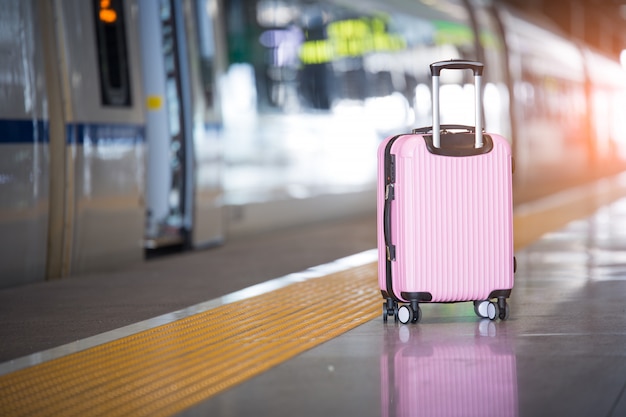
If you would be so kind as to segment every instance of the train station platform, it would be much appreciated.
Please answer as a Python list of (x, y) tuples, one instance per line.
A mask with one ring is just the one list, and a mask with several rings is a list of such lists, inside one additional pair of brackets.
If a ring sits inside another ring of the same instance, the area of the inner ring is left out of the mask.
[(382, 300), (377, 286), (375, 214), (261, 234), (227, 242), (223, 247), (152, 260), (122, 271), (78, 277), (0, 291), (0, 415), (101, 416), (286, 416), (626, 416), (626, 179), (623, 174), (515, 207), (516, 283), (510, 300), (511, 314), (507, 321), (478, 319), (471, 303), (422, 304), (422, 321), (417, 324), (382, 323)]

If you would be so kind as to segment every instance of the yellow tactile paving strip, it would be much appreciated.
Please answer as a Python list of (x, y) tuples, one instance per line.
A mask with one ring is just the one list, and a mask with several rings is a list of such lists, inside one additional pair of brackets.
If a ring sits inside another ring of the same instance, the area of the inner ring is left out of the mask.
[[(41, 363), (0, 377), (0, 416), (169, 416), (182, 411), (226, 389), (231, 387), (382, 314), (382, 301), (377, 282), (376, 262), (292, 284), (272, 292), (225, 305), (79, 352)], [(566, 204), (549, 204), (539, 209), (520, 209), (515, 216), (515, 249), (521, 249), (547, 231), (559, 228), (569, 221), (591, 214), (596, 208), (624, 195), (626, 191), (626, 180), (595, 190), (587, 190), (565, 199)]]
[(382, 299), (378, 290), (376, 262), (292, 285), (266, 294), (223, 306), (117, 340), (0, 377), (0, 416), (169, 416), (181, 411), (294, 356), (380, 315), (382, 311)]

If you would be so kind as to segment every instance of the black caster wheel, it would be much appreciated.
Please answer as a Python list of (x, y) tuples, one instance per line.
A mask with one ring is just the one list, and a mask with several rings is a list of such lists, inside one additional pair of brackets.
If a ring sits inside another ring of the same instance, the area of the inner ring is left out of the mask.
[(397, 317), (397, 302), (391, 299), (387, 299), (383, 304), (383, 321), (387, 323), (389, 315), (390, 316)]
[(508, 319), (510, 314), (510, 307), (507, 302), (505, 298), (502, 298), (498, 299), (498, 311), (499, 309), (498, 315), (499, 319), (503, 321)]
[(421, 319), (422, 314), (421, 310), (422, 309), (418, 306), (416, 310), (414, 311), (413, 320), (412, 322), (414, 323), (418, 323)]
[(419, 322), (421, 319), (421, 309), (417, 300), (411, 300), (410, 303), (410, 307), (413, 312), (412, 322), (415, 323)]

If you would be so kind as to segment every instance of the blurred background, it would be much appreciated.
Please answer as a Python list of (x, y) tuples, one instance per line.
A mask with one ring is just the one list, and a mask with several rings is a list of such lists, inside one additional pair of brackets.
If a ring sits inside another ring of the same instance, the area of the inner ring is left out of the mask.
[[(430, 125), (432, 115), (429, 64), (437, 60), (460, 58), (484, 61), (484, 127), (511, 140), (516, 163), (514, 202), (519, 205), (583, 183), (622, 171), (626, 166), (626, 75), (620, 60), (626, 47), (625, 5), (618, 1), (363, 0), (358, 2), (343, 0), (66, 0), (1, 0), (0, 33), (0, 274), (0, 288), (93, 272), (112, 270), (165, 254), (228, 244), (228, 240), (281, 228), (375, 211), (376, 147), (386, 136)], [(473, 124), (473, 87), (470, 75), (444, 73), (442, 80), (442, 122)]]

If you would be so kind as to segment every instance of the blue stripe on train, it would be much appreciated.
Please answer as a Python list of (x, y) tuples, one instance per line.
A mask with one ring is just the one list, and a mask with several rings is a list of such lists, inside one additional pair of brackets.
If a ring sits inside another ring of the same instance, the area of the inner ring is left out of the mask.
[(24, 144), (45, 143), (49, 143), (49, 125), (47, 121), (37, 120), (14, 120), (0, 119), (0, 144)]
[(66, 138), (68, 145), (73, 144), (83, 145), (86, 143), (96, 146), (127, 145), (131, 146), (145, 141), (145, 127), (142, 125), (118, 124), (84, 124), (68, 124)]
[[(93, 145), (99, 146), (122, 145), (132, 145), (145, 142), (145, 129), (143, 125), (121, 124), (94, 124), (76, 123), (67, 125), (66, 136), (66, 143), (69, 145), (73, 144), (82, 145), (86, 142)], [(50, 140), (49, 127), (49, 122), (40, 120), (15, 120), (0, 119), (0, 144), (28, 144), (43, 143), (48, 144)]]

